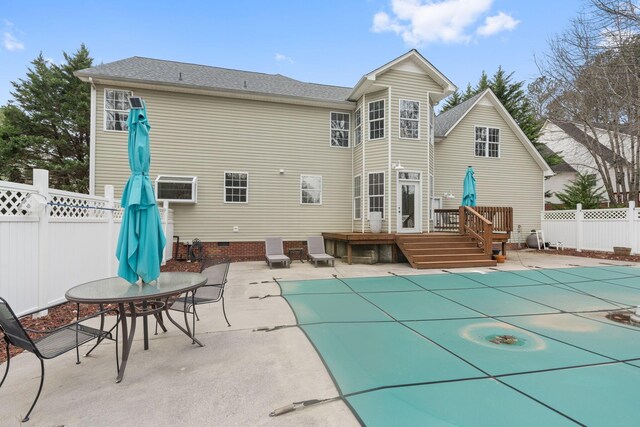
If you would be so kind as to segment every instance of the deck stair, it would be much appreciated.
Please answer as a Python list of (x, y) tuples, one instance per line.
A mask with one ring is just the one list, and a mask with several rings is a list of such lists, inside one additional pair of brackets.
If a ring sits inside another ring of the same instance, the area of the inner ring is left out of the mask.
[(434, 269), (496, 266), (496, 262), (479, 247), (477, 242), (471, 236), (452, 233), (431, 233), (427, 234), (396, 234), (396, 243), (414, 269)]

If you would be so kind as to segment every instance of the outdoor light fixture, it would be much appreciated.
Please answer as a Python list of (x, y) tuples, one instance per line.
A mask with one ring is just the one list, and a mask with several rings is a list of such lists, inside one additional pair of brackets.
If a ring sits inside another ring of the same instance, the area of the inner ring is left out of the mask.
[(451, 191), (447, 192), (449, 193), (445, 192), (443, 195), (444, 198), (450, 199), (454, 199), (455, 197)]
[(391, 167), (395, 170), (403, 170), (404, 168), (401, 164), (399, 160), (397, 163), (392, 163)]
[(284, 169), (280, 169), (279, 172), (279, 174), (283, 175), (285, 172), (285, 170)]

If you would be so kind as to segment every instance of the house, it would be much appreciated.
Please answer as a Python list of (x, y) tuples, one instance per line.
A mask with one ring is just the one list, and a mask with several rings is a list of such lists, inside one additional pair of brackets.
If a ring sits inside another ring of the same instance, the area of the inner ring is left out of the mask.
[[(629, 177), (632, 172), (631, 163), (627, 160), (633, 158), (629, 135), (621, 134), (620, 148), (614, 152), (608, 144), (617, 144), (617, 142), (611, 142), (610, 137), (605, 127), (595, 128), (595, 139), (591, 131), (576, 123), (547, 120), (543, 126), (538, 142), (544, 144), (551, 150), (559, 154), (568, 166), (563, 168), (555, 177), (549, 179), (547, 190), (554, 192), (562, 191), (563, 187), (575, 178), (576, 173), (596, 175), (596, 188), (605, 187), (605, 180), (611, 183), (615, 198), (619, 193), (622, 185), (628, 190)], [(606, 191), (604, 195), (605, 202), (611, 202)], [(617, 176), (624, 177), (618, 182)], [(620, 169), (616, 177), (616, 167)]]
[[(75, 75), (91, 85), (91, 142), (90, 191), (97, 192), (107, 184), (114, 184), (118, 195), (128, 176), (126, 119), (128, 114), (127, 97), (134, 94), (145, 99), (151, 126), (151, 177), (156, 180), (159, 200), (169, 200), (174, 211), (175, 232), (182, 240), (199, 238), (210, 251), (223, 251), (239, 260), (263, 259), (265, 236), (282, 236), (291, 245), (297, 245), (308, 236), (326, 232), (369, 232), (369, 213), (377, 211), (382, 218), (382, 233), (427, 233), (432, 230), (430, 221), (434, 208), (458, 207), (466, 165), (474, 165), (478, 184), (478, 204), (514, 206), (514, 224), (525, 230), (539, 227), (544, 198), (544, 175), (552, 172), (490, 90), (435, 118), (434, 106), (457, 88), (415, 49), (364, 75), (353, 88), (306, 83), (283, 76), (137, 57), (128, 58), (79, 71)], [(442, 199), (444, 192), (454, 193), (455, 199)]]
[(546, 145), (542, 145), (540, 151), (543, 156), (554, 156), (561, 159), (558, 163), (550, 166), (550, 167), (554, 175), (546, 177), (545, 186), (546, 209), (553, 209), (553, 205), (556, 205), (564, 203), (557, 197), (557, 193), (564, 191), (566, 186), (570, 185), (577, 177), (578, 172), (557, 153), (553, 151)]

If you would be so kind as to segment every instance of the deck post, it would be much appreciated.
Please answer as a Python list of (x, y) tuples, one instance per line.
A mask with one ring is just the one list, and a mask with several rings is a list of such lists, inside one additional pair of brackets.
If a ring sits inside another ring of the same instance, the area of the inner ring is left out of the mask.
[(465, 211), (464, 206), (460, 206), (459, 209), (459, 234), (464, 236), (465, 232)]

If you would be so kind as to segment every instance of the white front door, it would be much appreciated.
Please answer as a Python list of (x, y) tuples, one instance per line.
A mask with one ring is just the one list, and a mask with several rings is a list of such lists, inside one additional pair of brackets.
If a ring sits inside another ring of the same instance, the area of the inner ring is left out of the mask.
[(418, 233), (422, 231), (421, 198), (421, 174), (418, 172), (410, 172), (398, 171), (397, 196), (397, 233)]

